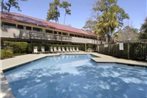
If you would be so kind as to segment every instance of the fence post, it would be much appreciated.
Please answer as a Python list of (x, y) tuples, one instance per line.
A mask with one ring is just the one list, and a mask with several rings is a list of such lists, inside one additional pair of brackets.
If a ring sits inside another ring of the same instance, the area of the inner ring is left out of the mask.
[(128, 41), (128, 60), (130, 57), (130, 45)]

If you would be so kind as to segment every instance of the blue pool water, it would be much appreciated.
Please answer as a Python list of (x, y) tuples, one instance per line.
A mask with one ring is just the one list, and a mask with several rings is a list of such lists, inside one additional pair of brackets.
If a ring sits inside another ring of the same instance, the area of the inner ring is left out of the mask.
[(60, 55), (62, 56), (58, 56), (48, 57), (26, 64), (25, 65), (15, 69), (5, 72), (6, 78), (7, 78), (9, 82), (15, 97), (18, 98), (147, 98), (147, 68), (139, 67), (134, 67), (121, 64), (109, 63), (95, 63), (94, 61), (90, 60), (91, 55)]

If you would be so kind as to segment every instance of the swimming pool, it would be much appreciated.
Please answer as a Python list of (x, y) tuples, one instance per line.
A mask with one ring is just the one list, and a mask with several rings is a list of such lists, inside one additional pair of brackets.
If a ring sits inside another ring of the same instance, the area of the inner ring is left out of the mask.
[(25, 65), (5, 72), (6, 77), (8, 80), (13, 93), (16, 98), (147, 98), (147, 68), (143, 67), (136, 67), (128, 66), (123, 64), (107, 63), (96, 63), (90, 59), (92, 55), (62, 55), (58, 56), (46, 57), (45, 58), (26, 64)]

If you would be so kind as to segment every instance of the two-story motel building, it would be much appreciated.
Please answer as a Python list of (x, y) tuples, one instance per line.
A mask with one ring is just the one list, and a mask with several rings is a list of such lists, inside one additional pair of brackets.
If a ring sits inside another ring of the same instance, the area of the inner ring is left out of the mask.
[[(30, 43), (39, 44), (47, 46), (58, 45), (62, 45), (66, 46), (73, 45), (80, 47), (79, 48), (84, 46), (86, 50), (89, 46), (92, 47), (96, 47), (96, 46), (98, 43), (96, 35), (93, 33), (87, 32), (81, 29), (78, 29), (70, 26), (58, 24), (56, 23), (50, 22), (43, 20), (20, 14), (16, 13), (14, 13), (2, 12), (0, 16), (1, 16), (1, 39), (2, 45), (4, 41), (23, 41)], [(47, 48), (46, 51), (49, 51)], [(78, 21), (77, 22), (78, 24)]]

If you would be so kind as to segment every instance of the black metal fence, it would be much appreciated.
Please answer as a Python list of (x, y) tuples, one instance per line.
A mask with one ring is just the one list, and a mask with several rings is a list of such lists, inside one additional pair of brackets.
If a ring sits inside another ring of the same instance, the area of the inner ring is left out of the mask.
[(113, 44), (103, 45), (99, 45), (99, 47), (98, 52), (104, 54), (114, 56), (116, 57), (129, 59), (138, 60), (147, 61), (147, 43), (124, 43), (124, 50), (119, 50), (119, 44)]

